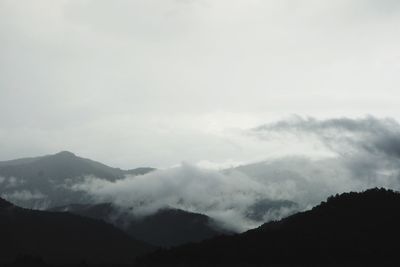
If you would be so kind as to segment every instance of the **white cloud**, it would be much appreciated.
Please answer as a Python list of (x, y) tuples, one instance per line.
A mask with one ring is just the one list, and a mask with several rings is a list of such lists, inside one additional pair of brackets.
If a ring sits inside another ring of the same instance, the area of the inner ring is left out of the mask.
[[(163, 207), (168, 206), (206, 214), (215, 219), (226, 227), (241, 231), (257, 226), (263, 222), (251, 220), (247, 215), (252, 206), (260, 201), (267, 200), (273, 201), (288, 200), (297, 203), (300, 210), (310, 208), (331, 195), (342, 192), (363, 190), (373, 187), (383, 187), (400, 190), (400, 165), (399, 140), (400, 126), (395, 120), (370, 117), (359, 119), (340, 118), (324, 120), (296, 118), (263, 125), (249, 131), (250, 136), (256, 137), (259, 143), (276, 142), (283, 138), (283, 147), (291, 147), (290, 141), (294, 143), (302, 142), (307, 149), (303, 150), (303, 154), (275, 157), (265, 161), (223, 170), (204, 169), (185, 163), (178, 167), (157, 171), (141, 176), (129, 177), (115, 182), (111, 182), (93, 177), (87, 177), (84, 182), (72, 186), (73, 190), (86, 191), (98, 201), (112, 201), (118, 205), (133, 208), (133, 212), (139, 215), (150, 214)], [(283, 207), (267, 210), (263, 217), (266, 221), (279, 218), (293, 212), (293, 207)], [(312, 157), (307, 156), (318, 139), (319, 146), (331, 152), (328, 156)], [(292, 134), (292, 139), (288, 138)]]
[(74, 190), (81, 190), (86, 191), (95, 196), (100, 201), (106, 201), (113, 200), (116, 204), (132, 208), (137, 215), (145, 215), (150, 214), (163, 207), (171, 207), (180, 208), (186, 210), (208, 214), (221, 221), (226, 221), (226, 216), (230, 217), (234, 216), (236, 220), (227, 224), (231, 227), (242, 228), (244, 221), (240, 214), (248, 206), (254, 203), (254, 197), (262, 197), (263, 193), (263, 189), (259, 183), (253, 182), (247, 177), (240, 175), (227, 176), (215, 171), (207, 170), (203, 170), (188, 164), (183, 163), (182, 166), (169, 169), (156, 171), (142, 176), (128, 177), (125, 179), (114, 182), (110, 182), (92, 177), (88, 177), (84, 183), (72, 186)]

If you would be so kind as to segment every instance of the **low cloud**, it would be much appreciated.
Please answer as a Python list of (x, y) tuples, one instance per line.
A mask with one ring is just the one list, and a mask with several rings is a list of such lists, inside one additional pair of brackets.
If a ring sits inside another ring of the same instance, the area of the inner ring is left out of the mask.
[(17, 187), (23, 184), (24, 182), (24, 180), (23, 179), (19, 179), (15, 177), (9, 177), (7, 180), (7, 186), (8, 188), (12, 188)]
[(318, 138), (329, 149), (342, 156), (351, 153), (365, 153), (379, 156), (400, 158), (400, 124), (392, 118), (380, 119), (371, 116), (360, 119), (339, 118), (323, 120), (318, 120), (311, 117), (306, 118), (295, 116), (292, 118), (260, 126), (251, 130), (251, 133), (261, 138), (265, 138), (275, 132), (287, 133), (299, 135), (306, 137), (312, 136)]
[(6, 193), (2, 194), (2, 198), (4, 198), (10, 201), (27, 201), (34, 200), (45, 199), (46, 197), (45, 195), (38, 191), (34, 191), (34, 192), (27, 190), (21, 190), (19, 191), (15, 191), (11, 193)]
[[(293, 135), (292, 141), (310, 143), (310, 151), (305, 150), (303, 154), (270, 159), (260, 162), (220, 171), (201, 168), (185, 163), (178, 167), (153, 172), (146, 175), (126, 178), (115, 182), (111, 182), (89, 176), (81, 183), (73, 185), (71, 189), (87, 192), (98, 201), (111, 201), (120, 206), (132, 208), (133, 212), (139, 216), (144, 216), (166, 206), (207, 214), (227, 228), (242, 231), (259, 225), (265, 221), (278, 219), (294, 211), (294, 207), (298, 210), (309, 209), (330, 195), (347, 191), (357, 191), (377, 186), (395, 189), (400, 189), (400, 144), (400, 125), (392, 119), (379, 119), (372, 117), (357, 119), (344, 118), (324, 120), (309, 118), (294, 117), (289, 119), (257, 127), (248, 131), (252, 139), (256, 137), (261, 142), (279, 142), (280, 136)], [(273, 203), (288, 201), (298, 204), (294, 206), (277, 206), (273, 209), (268, 209), (260, 216), (262, 220), (255, 220), (247, 216), (253, 206), (266, 201)], [(329, 156), (317, 158), (308, 156), (316, 142), (330, 152)]]
[(12, 176), (10, 177), (4, 177), (0, 176), (0, 186), (2, 186), (4, 188), (8, 188), (8, 189), (17, 187), (25, 183), (26, 182), (22, 179), (17, 178)]
[(242, 214), (248, 206), (252, 205), (256, 199), (264, 198), (265, 192), (263, 185), (239, 173), (228, 175), (215, 171), (202, 169), (189, 164), (183, 163), (181, 166), (165, 170), (160, 170), (141, 176), (129, 176), (122, 180), (111, 182), (93, 177), (86, 177), (85, 182), (71, 187), (75, 190), (85, 191), (91, 194), (99, 201), (112, 201), (118, 205), (130, 208), (139, 216), (143, 216), (153, 213), (159, 209), (165, 207), (172, 207), (206, 214), (229, 227), (238, 230), (242, 230), (249, 227), (250, 222), (242, 218)]
[(400, 124), (393, 119), (388, 118), (384, 119), (380, 119), (371, 116), (359, 119), (339, 118), (338, 119), (318, 120), (314, 118), (310, 118), (294, 117), (290, 119), (264, 125), (251, 130), (252, 134), (261, 139), (265, 139), (271, 134), (282, 133), (297, 136), (298, 140), (305, 142), (311, 138), (319, 140), (322, 145), (328, 150), (332, 152), (334, 156), (332, 160), (337, 164), (336, 169), (342, 169), (347, 171), (351, 179), (359, 182), (367, 186), (381, 186), (390, 187), (395, 189), (399, 189), (400, 149)]

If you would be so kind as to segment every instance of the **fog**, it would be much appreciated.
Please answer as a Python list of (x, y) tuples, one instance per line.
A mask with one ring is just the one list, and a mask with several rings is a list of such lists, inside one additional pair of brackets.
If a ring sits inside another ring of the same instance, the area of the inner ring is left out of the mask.
[[(268, 157), (263, 161), (222, 170), (208, 169), (183, 162), (177, 167), (160, 170), (141, 176), (129, 176), (114, 183), (94, 177), (88, 177), (81, 183), (73, 185), (71, 189), (88, 192), (97, 201), (111, 201), (122, 207), (132, 208), (132, 212), (139, 216), (150, 214), (163, 207), (171, 207), (206, 214), (228, 229), (243, 231), (257, 226), (267, 221), (281, 218), (291, 213), (293, 209), (284, 207), (266, 212), (261, 220), (255, 221), (248, 217), (249, 209), (256, 203), (263, 200), (275, 201), (289, 200), (298, 204), (296, 210), (309, 209), (333, 194), (350, 191), (359, 191), (374, 187), (383, 187), (400, 190), (400, 166), (398, 149), (400, 126), (394, 119), (378, 119), (374, 117), (367, 117), (360, 119), (338, 118), (323, 120), (295, 116), (285, 120), (258, 126), (242, 133), (247, 138), (256, 139), (260, 142), (281, 142), (281, 147), (294, 147), (291, 155)], [(309, 148), (304, 151), (298, 151), (295, 144), (300, 142)], [(324, 151), (320, 156), (306, 154), (313, 149)]]

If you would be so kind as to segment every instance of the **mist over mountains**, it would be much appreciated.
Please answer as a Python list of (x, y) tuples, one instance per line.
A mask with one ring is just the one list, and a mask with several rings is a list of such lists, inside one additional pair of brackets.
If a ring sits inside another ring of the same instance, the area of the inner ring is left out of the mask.
[(128, 170), (123, 170), (109, 167), (101, 163), (79, 157), (70, 152), (64, 151), (56, 154), (34, 158), (27, 158), (0, 162), (0, 195), (17, 204), (27, 208), (70, 213), (107, 222), (117, 227), (135, 239), (157, 246), (169, 247), (191, 242), (200, 241), (217, 235), (230, 233), (230, 231), (219, 227), (213, 219), (205, 215), (177, 209), (166, 205), (161, 206), (151, 213), (145, 214), (136, 211), (139, 207), (133, 202), (129, 205), (120, 205), (116, 202), (102, 203), (96, 198), (86, 192), (73, 190), (74, 186), (83, 182), (85, 178), (90, 177), (114, 183), (119, 180), (123, 179), (128, 176), (133, 178), (156, 170), (152, 168), (139, 168)]
[(113, 168), (89, 159), (81, 158), (70, 152), (63, 151), (56, 154), (31, 158), (26, 158), (0, 162), (0, 195), (5, 198), (17, 204), (27, 208), (44, 209), (49, 207), (63, 205), (73, 203), (84, 203), (90, 201), (90, 197), (81, 193), (68, 190), (69, 186), (78, 182), (90, 175), (109, 181), (115, 181), (119, 179), (123, 179), (126, 175), (141, 175), (153, 171), (153, 168), (140, 168), (128, 170), (124, 170), (117, 168)]
[(400, 191), (400, 0), (147, 0), (48, 0), (24, 1), (0, 0), (0, 267), (81, 267), (224, 266), (257, 267), (291, 267), (320, 266), (333, 267), (398, 266)]
[[(375, 189), (360, 193), (345, 194), (329, 198), (327, 203), (318, 204), (329, 196), (348, 191), (360, 192), (372, 187), (399, 188), (399, 158), (397, 152), (399, 125), (391, 120), (382, 121), (371, 118), (360, 120), (341, 119), (326, 121), (294, 118), (288, 121), (265, 125), (250, 130), (248, 134), (264, 143), (272, 135), (284, 133), (285, 137), (309, 140), (329, 151), (330, 155), (314, 157), (303, 155), (280, 156), (266, 160), (223, 169), (209, 169), (193, 164), (184, 162), (177, 166), (164, 169), (142, 167), (126, 170), (110, 167), (98, 162), (80, 157), (66, 151), (51, 155), (0, 162), (0, 194), (5, 200), (1, 202), (4, 229), (19, 230), (8, 225), (16, 225), (27, 230), (24, 235), (4, 233), (6, 239), (2, 246), (11, 257), (4, 257), (3, 261), (8, 262), (22, 253), (39, 255), (49, 262), (76, 262), (85, 255), (94, 262), (133, 262), (145, 266), (159, 266), (165, 263), (178, 266), (182, 264), (205, 266), (212, 264), (232, 265), (241, 263), (254, 265), (328, 262), (335, 264), (356, 260), (370, 259), (377, 262), (392, 262), (395, 254), (388, 238), (390, 231), (397, 239), (397, 213), (391, 214), (398, 207), (398, 193), (382, 189)], [(111, 250), (101, 258), (95, 258), (92, 250), (84, 248), (73, 253), (71, 258), (61, 255), (74, 241), (89, 245), (97, 238), (109, 238), (120, 244), (121, 250), (115, 251), (111, 247), (101, 246), (93, 251)], [(52, 236), (46, 231), (60, 232), (60, 240), (65, 240), (66, 247), (51, 248), (46, 245), (54, 241), (50, 236), (47, 243), (39, 248), (32, 247), (32, 241), (40, 239), (32, 231)], [(75, 234), (87, 230), (79, 225), (88, 219), (92, 220), (94, 230), (106, 226), (108, 230), (95, 230), (98, 234), (104, 231), (108, 234), (94, 238), (92, 231), (71, 241)], [(266, 239), (269, 256), (260, 256), (265, 247)], [(306, 256), (307, 251), (315, 251), (319, 256), (310, 257)], [(288, 255), (297, 259), (292, 261), (281, 261)], [(77, 219), (74, 235), (68, 225), (74, 225)], [(375, 247), (374, 243), (384, 243), (383, 247)], [(18, 208), (7, 201), (29, 209)], [(164, 249), (152, 253), (156, 247)], [(62, 218), (64, 224), (53, 218)], [(375, 257), (366, 257), (376, 251)], [(387, 226), (387, 231), (380, 231)]]
[(27, 208), (46, 209), (78, 204), (87, 205), (95, 205), (106, 202), (114, 204), (115, 214), (119, 214), (118, 209), (138, 218), (154, 214), (163, 209), (178, 209), (190, 212), (205, 214), (211, 217), (215, 224), (228, 231), (241, 231), (270, 219), (278, 219), (301, 208), (296, 203), (278, 199), (265, 197), (265, 193), (256, 183), (251, 184), (246, 176), (233, 170), (234, 175), (226, 175), (218, 171), (204, 170), (189, 164), (184, 164), (180, 167), (163, 170), (156, 170), (152, 168), (139, 168), (128, 170), (113, 168), (92, 160), (81, 158), (70, 152), (64, 151), (53, 155), (0, 162), (0, 195), (16, 204)]
[(27, 158), (0, 162), (0, 195), (18, 205), (27, 208), (62, 212), (66, 212), (100, 220), (114, 225), (134, 238), (156, 246), (174, 246), (189, 242), (198, 241), (224, 233), (229, 232), (218, 227), (212, 219), (205, 215), (170, 208), (166, 205), (145, 216), (137, 216), (134, 203), (130, 206), (121, 206), (111, 203), (100, 203), (93, 196), (81, 191), (72, 190), (71, 188), (80, 183), (87, 177), (94, 177), (101, 180), (113, 182), (123, 179), (127, 176), (133, 177), (155, 171), (155, 169), (142, 167), (128, 170), (122, 170), (118, 168), (113, 168), (92, 160), (79, 157), (67, 150), (53, 155), (44, 156), (33, 158)]
[(309, 211), (297, 213), (282, 220), (266, 223), (255, 229), (233, 236), (221, 236), (195, 244), (190, 244), (168, 250), (160, 250), (141, 259), (139, 266), (395, 266), (398, 256), (397, 242), (400, 237), (399, 223), (400, 193), (389, 190), (376, 188), (357, 193), (353, 192), (332, 196)]
[[(367, 204), (360, 204), (361, 217), (350, 217), (355, 210), (348, 210), (346, 205), (358, 205), (358, 195), (351, 195), (352, 200), (344, 205), (322, 205), (313, 208), (329, 196), (344, 192), (354, 191), (359, 192), (372, 187), (400, 188), (400, 168), (397, 146), (400, 127), (396, 121), (367, 118), (361, 120), (335, 119), (322, 121), (310, 118), (306, 119), (295, 117), (289, 120), (265, 125), (247, 131), (246, 135), (263, 143), (278, 134), (284, 139), (301, 141), (305, 144), (321, 148), (330, 153), (316, 156), (308, 155), (306, 150), (298, 154), (282, 155), (264, 160), (228, 168), (212, 169), (185, 162), (173, 167), (161, 169), (142, 167), (126, 170), (110, 167), (99, 162), (80, 157), (71, 152), (64, 151), (51, 155), (0, 162), (0, 197), (27, 209), (17, 208), (6, 201), (2, 201), (4, 223), (28, 228), (24, 235), (4, 233), (10, 246), (4, 245), (4, 249), (10, 256), (3, 261), (10, 261), (20, 253), (41, 255), (52, 262), (72, 260), (76, 262), (85, 255), (95, 261), (93, 251), (83, 249), (70, 257), (63, 257), (58, 251), (44, 245), (38, 250), (30, 243), (41, 238), (30, 231), (45, 232), (55, 226), (61, 233), (58, 240), (65, 240), (65, 244), (80, 242), (90, 247), (93, 241), (92, 232), (71, 241), (71, 228), (54, 218), (62, 218), (66, 223), (89, 219), (93, 220), (93, 229), (108, 228), (97, 232), (110, 232), (104, 237), (119, 241), (121, 250), (116, 252), (106, 245), (97, 251), (111, 249), (98, 262), (116, 262), (117, 257), (131, 263), (156, 247), (166, 249), (143, 257), (138, 262), (157, 266), (164, 261), (173, 264), (210, 264), (198, 258), (198, 253), (206, 255), (205, 260), (226, 264), (248, 263), (261, 264), (271, 262), (259, 257), (266, 238), (273, 240), (268, 248), (277, 256), (271, 257), (272, 264), (280, 262), (279, 253), (284, 250), (305, 262), (309, 260), (294, 250), (301, 247), (297, 242), (303, 238), (311, 242), (306, 247), (332, 259), (331, 249), (340, 255), (345, 262), (348, 258), (347, 253), (353, 253), (358, 260), (366, 251), (379, 250), (380, 255), (392, 255), (391, 247), (386, 248), (387, 253), (373, 246), (364, 247), (365, 239), (359, 239), (359, 235), (374, 233), (373, 242), (388, 242), (376, 229), (384, 226), (368, 218), (366, 205), (377, 210), (379, 205), (395, 207), (397, 203), (386, 202), (386, 197), (397, 199), (398, 193), (372, 190), (360, 196), (368, 196)], [(341, 230), (351, 226), (351, 232), (344, 232), (343, 240), (355, 243), (361, 250), (339, 249), (340, 242), (330, 235), (332, 224), (338, 224)], [(382, 216), (391, 230), (390, 209), (382, 213), (371, 211), (372, 216)], [(371, 228), (356, 231), (354, 227), (366, 220), (371, 220)], [(332, 239), (332, 246), (315, 247), (325, 238)], [(77, 222), (76, 234), (87, 230)], [(294, 227), (281, 227), (294, 220)], [(348, 223), (339, 219), (347, 216), (351, 219)], [(226, 260), (227, 254), (239, 255)], [(224, 262), (215, 253), (223, 254)], [(253, 252), (247, 250), (247, 246), (255, 248)], [(347, 195), (342, 195), (341, 199), (348, 199)], [(220, 245), (228, 248), (220, 251)], [(49, 237), (49, 242), (57, 242)], [(60, 246), (60, 251), (68, 248)]]
[[(100, 163), (78, 157), (69, 152), (63, 152), (53, 155), (34, 158), (0, 162), (0, 192), (1, 196), (22, 206), (42, 209), (75, 204), (88, 204), (111, 203), (139, 217), (151, 215), (164, 208), (177, 209), (207, 215), (222, 228), (235, 232), (241, 232), (258, 226), (267, 221), (279, 219), (298, 211), (306, 210), (314, 206), (330, 195), (343, 192), (364, 190), (373, 187), (400, 189), (400, 165), (397, 150), (399, 141), (400, 127), (394, 119), (379, 119), (371, 116), (359, 119), (340, 118), (324, 120), (295, 117), (249, 129), (241, 134), (254, 140), (261, 144), (272, 140), (281, 140), (283, 146), (291, 148), (288, 144), (301, 144), (301, 150), (296, 152), (297, 146), (293, 145), (293, 149), (257, 162), (243, 164), (235, 167), (220, 169), (208, 169), (192, 163), (184, 162), (177, 166), (163, 169), (143, 168), (123, 170), (106, 166)], [(309, 152), (315, 150), (324, 152), (316, 155)]]
[[(291, 266), (393, 266), (397, 258), (397, 247), (395, 243), (400, 237), (399, 227), (400, 217), (397, 211), (400, 207), (400, 193), (390, 190), (374, 188), (359, 193), (353, 192), (332, 196), (315, 207), (308, 211), (297, 213), (279, 221), (268, 222), (255, 229), (234, 235), (219, 235), (200, 242), (184, 244), (174, 248), (157, 250), (153, 247), (134, 239), (127, 234), (100, 220), (91, 219), (64, 212), (37, 211), (20, 208), (0, 198), (0, 232), (2, 236), (0, 243), (0, 264), (7, 266), (80, 266), (84, 265), (95, 266), (115, 266), (121, 264), (128, 266)], [(111, 208), (107, 203), (91, 210), (90, 216), (94, 217)], [(89, 207), (75, 206), (75, 212), (80, 213)], [(167, 213), (181, 213), (181, 211), (167, 211)], [(156, 214), (155, 221), (163, 220)], [(143, 228), (138, 227), (141, 232), (145, 232)]]

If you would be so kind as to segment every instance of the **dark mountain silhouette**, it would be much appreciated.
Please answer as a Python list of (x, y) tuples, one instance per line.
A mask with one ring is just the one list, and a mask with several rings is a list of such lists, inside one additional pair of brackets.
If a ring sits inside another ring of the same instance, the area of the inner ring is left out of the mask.
[(48, 263), (61, 264), (79, 263), (83, 260), (89, 263), (128, 263), (132, 262), (136, 256), (152, 250), (151, 246), (139, 241), (133, 239), (122, 231), (107, 223), (92, 219), (66, 213), (37, 211), (20, 208), (0, 198), (0, 265), (18, 259), (23, 261), (27, 259), (24, 255), (34, 255), (30, 259), (38, 259), (37, 262), (43, 261)]
[(27, 158), (0, 162), (0, 194), (4, 197), (23, 207), (41, 209), (51, 206), (57, 206), (72, 203), (85, 203), (90, 201), (90, 197), (83, 193), (69, 190), (68, 186), (80, 181), (86, 176), (90, 175), (95, 177), (112, 181), (124, 178), (125, 175), (140, 175), (145, 174), (154, 170), (153, 168), (140, 168), (129, 170), (124, 170), (117, 168), (113, 168), (92, 160), (79, 157), (70, 152), (64, 151), (57, 154), (33, 158)]
[(110, 203), (102, 203), (93, 205), (89, 204), (87, 205), (77, 204), (60, 207), (52, 208), (51, 211), (63, 211), (81, 215), (82, 216), (103, 220), (113, 224), (123, 230), (136, 239), (144, 241), (153, 245), (166, 247), (175, 246), (191, 242), (196, 242), (220, 235), (223, 233), (228, 234), (228, 232), (220, 229), (208, 216), (176, 209), (169, 208), (159, 209), (156, 213), (141, 217), (134, 216), (130, 210), (119, 208)]
[(154, 214), (135, 220), (130, 221), (126, 228), (127, 232), (136, 238), (155, 245), (167, 247), (180, 245), (186, 243), (193, 242), (197, 242), (229, 232), (220, 229), (211, 218), (205, 215), (184, 211), (185, 210), (165, 208), (158, 211)]
[[(277, 219), (276, 217), (280, 218), (282, 214), (286, 215), (285, 217), (294, 213), (299, 210), (298, 204), (292, 201), (285, 200), (260, 199), (262, 200), (257, 201), (252, 205), (247, 208), (246, 217), (253, 220), (253, 221), (264, 222), (266, 217), (268, 218)], [(282, 212), (283, 210), (287, 210), (287, 212)]]
[(57, 207), (50, 208), (48, 211), (59, 212), (66, 212), (79, 215), (85, 217), (87, 217), (105, 221), (107, 222), (111, 222), (115, 221), (114, 217), (115, 218), (119, 217), (119, 215), (123, 216), (127, 216), (130, 214), (125, 214), (122, 210), (111, 203), (107, 202), (108, 203), (90, 204), (73, 204)]
[(346, 193), (332, 197), (309, 211), (298, 213), (282, 220), (267, 223), (258, 228), (238, 235), (218, 237), (195, 244), (191, 244), (168, 250), (161, 250), (142, 259), (138, 262), (143, 266), (306, 266), (381, 266), (386, 265), (395, 266), (398, 261), (398, 253), (400, 238), (400, 194), (389, 190), (381, 189), (371, 189), (361, 193)]

